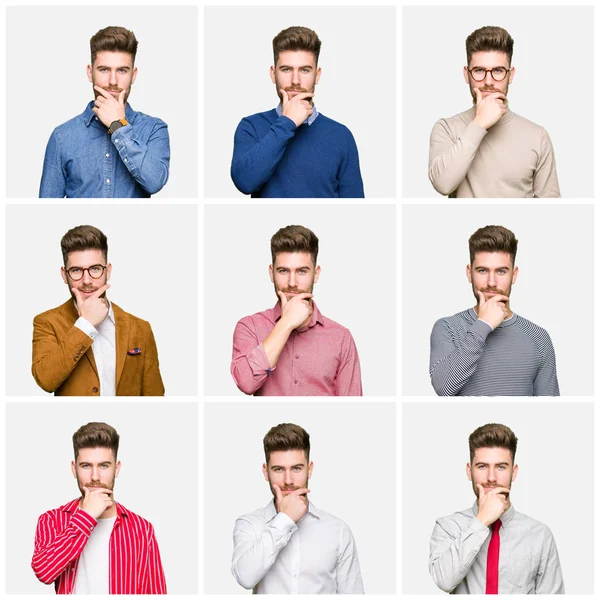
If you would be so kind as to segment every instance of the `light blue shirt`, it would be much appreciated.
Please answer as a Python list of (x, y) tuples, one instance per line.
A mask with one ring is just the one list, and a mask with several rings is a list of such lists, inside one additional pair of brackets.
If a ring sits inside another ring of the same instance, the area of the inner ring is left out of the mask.
[[(302, 123), (310, 126), (314, 121), (315, 121), (319, 114), (317, 110), (315, 105), (313, 105), (311, 115)], [(282, 106), (280, 103), (276, 108), (276, 112), (279, 118), (280, 117), (281, 117), (283, 113)]]
[(126, 118), (129, 124), (120, 128), (111, 136), (107, 128), (92, 111), (93, 101), (88, 104), (83, 113), (56, 128), (51, 135), (46, 149), (39, 198), (146, 198), (160, 191), (167, 181), (169, 173), (170, 153), (168, 126), (161, 120), (133, 110), (130, 105), (126, 105)]

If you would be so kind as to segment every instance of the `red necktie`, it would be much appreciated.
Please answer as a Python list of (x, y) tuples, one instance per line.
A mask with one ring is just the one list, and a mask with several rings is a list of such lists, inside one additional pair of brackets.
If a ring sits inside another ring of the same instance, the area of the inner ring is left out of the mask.
[(500, 541), (499, 530), (501, 526), (501, 521), (497, 520), (492, 525), (492, 536), (489, 544), (487, 558), (486, 585), (486, 594), (498, 594), (498, 570), (500, 550)]

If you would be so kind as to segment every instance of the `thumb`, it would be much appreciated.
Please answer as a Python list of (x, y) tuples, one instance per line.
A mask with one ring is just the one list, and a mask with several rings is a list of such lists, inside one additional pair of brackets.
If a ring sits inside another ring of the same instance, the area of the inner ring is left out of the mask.
[(479, 104), (482, 100), (482, 96), (481, 91), (477, 88), (475, 88), (474, 91), (475, 91), (476, 99), (476, 103)]
[(125, 97), (126, 91), (125, 89), (121, 91), (118, 98), (118, 101), (123, 107), (125, 103)]
[(281, 307), (283, 310), (283, 308), (287, 303), (288, 301), (286, 295), (282, 291), (278, 291), (277, 293), (280, 298), (281, 302)]

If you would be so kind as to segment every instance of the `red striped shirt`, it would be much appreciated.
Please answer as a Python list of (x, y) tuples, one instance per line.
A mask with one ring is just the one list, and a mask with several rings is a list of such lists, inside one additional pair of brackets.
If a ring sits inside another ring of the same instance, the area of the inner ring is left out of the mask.
[[(117, 517), (110, 537), (109, 552), (109, 594), (166, 594), (166, 583), (153, 526), (147, 521), (116, 502)], [(59, 508), (49, 511), (40, 516), (37, 527), (32, 567), (38, 579), (46, 584), (55, 583), (56, 594), (71, 594), (74, 588), (79, 558), (92, 531), (98, 521), (79, 508), (79, 498)]]

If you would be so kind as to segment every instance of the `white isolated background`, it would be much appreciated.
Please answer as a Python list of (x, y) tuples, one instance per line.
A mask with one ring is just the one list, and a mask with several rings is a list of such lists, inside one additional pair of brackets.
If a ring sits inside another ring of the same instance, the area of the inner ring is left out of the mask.
[(472, 288), (466, 277), (465, 268), (469, 262), (468, 239), (478, 229), (487, 225), (502, 225), (511, 230), (519, 241), (516, 260), (520, 273), (511, 293), (511, 310), (547, 330), (552, 340), (556, 355), (558, 378), (561, 396), (593, 395), (594, 375), (594, 258), (593, 205), (547, 205), (535, 204), (481, 205), (404, 205), (403, 210), (403, 336), (403, 394), (410, 396), (435, 395), (429, 376), (430, 333), (436, 320), (452, 315), (475, 305)]
[(50, 205), (13, 205), (7, 205), (6, 287), (6, 334), (7, 394), (11, 396), (48, 396), (35, 382), (31, 373), (33, 320), (36, 315), (63, 304), (71, 294), (61, 278), (62, 255), (59, 241), (68, 230), (78, 225), (91, 224), (103, 231), (108, 239), (108, 261), (114, 265), (107, 297), (124, 310), (150, 323), (157, 343), (161, 374), (168, 395), (188, 396), (197, 394), (198, 339), (197, 335), (198, 311), (197, 305), (198, 273), (197, 247), (198, 233), (198, 208), (193, 205), (92, 204)]
[(54, 594), (54, 586), (40, 583), (30, 567), (38, 517), (46, 511), (62, 506), (80, 495), (70, 464), (73, 459), (72, 435), (80, 426), (93, 421), (105, 422), (113, 426), (120, 435), (119, 459), (122, 464), (120, 473), (115, 482), (115, 500), (154, 525), (169, 594), (195, 594), (197, 589), (198, 543), (197, 539), (198, 505), (198, 433), (196, 403), (151, 402), (113, 402), (92, 403), (80, 402), (7, 403), (6, 450), (6, 492), (7, 574), (7, 592), (15, 594)]
[(89, 40), (99, 29), (117, 24), (133, 31), (139, 41), (135, 65), (139, 71), (129, 99), (133, 109), (163, 120), (169, 127), (171, 155), (169, 180), (162, 191), (152, 197), (197, 197), (198, 140), (197, 135), (198, 113), (198, 32), (196, 7), (122, 6), (109, 8), (105, 6), (28, 6), (7, 8), (7, 113), (11, 115), (7, 123), (7, 142), (10, 150), (7, 154), (7, 196), (12, 197), (38, 197), (46, 144), (54, 128), (81, 113), (93, 98), (92, 84), (87, 80), (86, 67), (90, 61)]
[[(592, 6), (504, 6), (450, 6), (404, 7), (402, 15), (403, 73), (403, 190), (403, 197), (438, 197), (428, 178), (429, 137), (435, 121), (468, 110), (472, 105), (469, 89), (463, 78), (463, 68), (466, 64), (465, 40), (474, 30), (487, 25), (501, 26), (507, 30), (514, 40), (513, 64), (516, 73), (508, 95), (511, 110), (548, 130), (554, 148), (562, 197), (593, 197), (594, 151), (593, 125), (594, 117), (594, 23)], [(574, 126), (574, 110), (582, 122), (583, 126)]]
[(428, 572), (429, 541), (436, 519), (471, 507), (476, 499), (464, 468), (469, 459), (468, 437), (478, 427), (487, 423), (502, 423), (511, 428), (519, 440), (516, 456), (519, 472), (511, 490), (511, 499), (515, 509), (547, 525), (553, 533), (557, 545), (567, 594), (592, 594), (594, 574), (594, 454), (593, 403), (523, 402), (483, 403), (476, 401), (444, 403), (405, 403), (403, 407), (402, 445), (403, 449), (403, 534), (403, 594), (442, 594)]
[(270, 239), (281, 228), (293, 224), (308, 227), (319, 237), (318, 263), (321, 267), (321, 275), (313, 291), (316, 303), (322, 314), (349, 329), (355, 341), (360, 359), (364, 395), (394, 395), (396, 375), (396, 297), (395, 206), (391, 205), (270, 205), (206, 205), (205, 210), (205, 256), (204, 333), (205, 351), (204, 388), (206, 396), (241, 395), (230, 374), (233, 334), (236, 324), (241, 318), (273, 307), (277, 300), (267, 267), (271, 264)]
[(366, 197), (394, 197), (396, 193), (396, 7), (322, 6), (316, 7), (298, 6), (209, 7), (204, 11), (204, 85), (205, 145), (204, 192), (206, 197), (243, 197), (231, 181), (230, 172), (234, 133), (242, 118), (275, 108), (279, 100), (269, 74), (269, 67), (273, 65), (272, 39), (281, 31), (291, 26), (306, 26), (316, 31), (322, 43), (319, 62), (323, 72), (315, 90), (315, 104), (319, 112), (347, 126), (356, 140)]
[(329, 402), (276, 403), (205, 403), (204, 439), (205, 447), (204, 541), (205, 547), (204, 594), (249, 593), (236, 583), (231, 571), (234, 523), (238, 517), (265, 506), (273, 497), (261, 471), (264, 460), (263, 437), (272, 426), (286, 422), (298, 424), (309, 433), (314, 471), (309, 483), (311, 501), (319, 508), (341, 519), (350, 526), (357, 546), (364, 586), (367, 594), (391, 594), (395, 592), (396, 568), (396, 462), (396, 403)]

